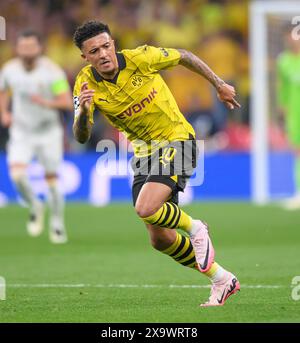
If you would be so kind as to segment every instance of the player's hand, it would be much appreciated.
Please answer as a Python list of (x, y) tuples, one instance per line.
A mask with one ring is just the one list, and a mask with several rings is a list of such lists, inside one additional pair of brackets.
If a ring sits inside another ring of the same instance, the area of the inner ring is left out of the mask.
[(6, 111), (7, 112), (3, 112), (0, 116), (0, 122), (3, 127), (7, 128), (11, 126), (12, 122), (12, 114), (10, 112)]
[(88, 89), (88, 82), (84, 82), (81, 86), (79, 98), (79, 102), (81, 109), (81, 113), (86, 114), (88, 113), (95, 91), (92, 89)]
[(220, 101), (225, 103), (225, 104), (229, 109), (240, 108), (241, 106), (235, 99), (236, 94), (235, 89), (234, 87), (228, 84), (224, 83), (224, 84), (220, 86), (217, 90), (217, 95)]

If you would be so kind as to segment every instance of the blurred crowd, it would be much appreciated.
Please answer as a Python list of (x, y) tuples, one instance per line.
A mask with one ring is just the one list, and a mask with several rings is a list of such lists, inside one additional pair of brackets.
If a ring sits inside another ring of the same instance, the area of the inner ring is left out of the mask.
[[(133, 48), (145, 44), (165, 47), (184, 48), (193, 52), (206, 62), (222, 79), (236, 87), (238, 94), (238, 100), (242, 105), (241, 109), (229, 112), (217, 99), (215, 91), (206, 80), (182, 67), (178, 67), (164, 73), (164, 77), (175, 97), (181, 110), (196, 129), (198, 137), (207, 139), (207, 147), (211, 149), (249, 149), (249, 71), (248, 38), (248, 0), (87, 0), (22, 0), (7, 0), (0, 3), (0, 15), (6, 19), (7, 40), (1, 42), (0, 66), (14, 55), (13, 46), (17, 33), (21, 30), (30, 27), (40, 32), (44, 39), (45, 53), (64, 68), (72, 88), (77, 74), (84, 64), (79, 51), (73, 44), (72, 39), (75, 28), (87, 19), (98, 19), (108, 24), (119, 50), (126, 48)], [(92, 137), (88, 145), (82, 146), (75, 142), (72, 133), (73, 113), (62, 113), (65, 130), (65, 151), (75, 151), (85, 149), (94, 149), (100, 138), (111, 138), (117, 141), (118, 133), (101, 117), (96, 122)], [(7, 131), (0, 127), (0, 149), (4, 150), (7, 137)]]

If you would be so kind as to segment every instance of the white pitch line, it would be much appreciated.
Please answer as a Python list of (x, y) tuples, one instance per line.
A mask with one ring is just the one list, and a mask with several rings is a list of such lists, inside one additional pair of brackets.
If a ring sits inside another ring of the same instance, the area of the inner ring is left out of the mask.
[[(21, 284), (7, 284), (7, 287), (16, 288), (201, 288), (210, 288), (212, 285), (172, 285), (174, 284), (166, 285), (157, 285), (145, 284), (143, 285), (133, 284), (77, 284), (31, 284), (19, 283)], [(274, 289), (283, 288), (289, 286), (279, 285), (248, 285), (244, 284), (246, 285), (241, 285), (241, 288), (248, 289)]]

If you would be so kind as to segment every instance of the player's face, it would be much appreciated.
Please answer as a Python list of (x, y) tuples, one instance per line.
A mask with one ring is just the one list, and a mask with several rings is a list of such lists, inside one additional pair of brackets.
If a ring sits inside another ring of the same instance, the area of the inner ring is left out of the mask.
[(42, 49), (41, 45), (39, 41), (36, 37), (32, 36), (30, 37), (21, 37), (17, 40), (16, 51), (18, 56), (26, 63), (32, 63), (41, 53)]
[(117, 70), (118, 66), (114, 42), (108, 33), (104, 32), (83, 42), (82, 51), (82, 57), (94, 67), (100, 74), (107, 75), (111, 75)]

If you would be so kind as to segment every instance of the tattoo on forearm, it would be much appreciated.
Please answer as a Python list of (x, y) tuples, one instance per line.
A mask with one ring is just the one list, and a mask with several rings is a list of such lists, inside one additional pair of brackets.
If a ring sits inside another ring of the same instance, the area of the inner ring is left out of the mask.
[(79, 115), (79, 117), (75, 120), (73, 128), (74, 135), (77, 140), (81, 143), (84, 143), (89, 139), (91, 131), (91, 126), (88, 121), (88, 119), (86, 115)]
[(86, 128), (87, 126), (87, 116), (85, 115), (79, 115), (78, 122), (79, 127), (82, 128)]
[(204, 62), (198, 57), (192, 53), (183, 49), (178, 49), (179, 53), (180, 51), (181, 57), (180, 64), (197, 73), (203, 76), (204, 77), (215, 86), (217, 90), (223, 85), (226, 83), (216, 75), (208, 66), (205, 62)]

